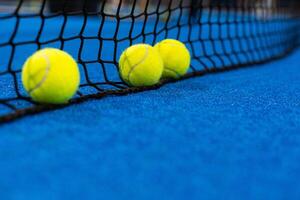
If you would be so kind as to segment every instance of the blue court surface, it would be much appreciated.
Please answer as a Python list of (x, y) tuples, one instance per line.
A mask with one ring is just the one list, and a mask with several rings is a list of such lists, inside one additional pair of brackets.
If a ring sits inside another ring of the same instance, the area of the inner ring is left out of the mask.
[[(91, 100), (65, 108), (22, 118), (16, 121), (0, 125), (0, 198), (4, 200), (107, 199), (139, 200), (144, 199), (219, 199), (300, 199), (300, 50), (296, 50), (285, 58), (265, 64), (223, 73), (207, 75), (165, 85), (160, 89), (121, 96), (111, 96), (98, 100)], [(166, 28), (163, 23), (149, 22), (146, 27), (141, 21), (136, 21), (133, 28), (128, 21), (120, 22), (118, 30), (115, 22), (105, 19), (100, 36), (96, 34), (103, 19), (93, 18), (83, 23), (80, 18), (72, 17), (66, 22), (61, 18), (45, 19), (43, 29), (41, 19), (22, 19), (12, 42), (20, 44), (16, 46), (11, 70), (20, 72), (23, 63), (27, 57), (39, 48), (35, 41), (39, 41), (40, 47), (54, 47), (63, 48), (76, 58), (80, 57), (81, 64), (90, 61), (87, 65), (88, 71), (82, 78), (82, 84), (89, 82), (95, 83), (104, 81), (104, 72), (112, 82), (120, 81), (116, 66), (108, 62), (116, 59), (126, 47), (130, 46), (128, 34), (133, 38), (132, 43), (146, 42), (152, 44), (164, 38), (169, 37), (191, 42), (188, 47), (194, 56), (191, 70), (202, 70), (204, 65), (218, 67), (247, 62), (247, 54), (235, 54), (233, 48), (238, 52), (251, 51), (252, 61), (259, 60), (261, 55), (268, 57), (279, 54), (285, 50), (293, 39), (296, 45), (297, 33), (284, 34), (294, 22), (288, 23), (269, 22), (254, 26), (250, 23), (222, 26), (212, 23), (214, 18), (211, 14), (209, 19), (203, 18), (202, 26), (196, 25), (190, 30), (186, 24), (177, 29), (178, 25), (170, 23)], [(0, 26), (7, 28), (1, 32), (0, 47), (0, 55), (5, 58), (13, 53), (9, 45), (16, 18), (9, 18), (0, 20)], [(16, 98), (12, 74), (4, 74), (9, 59), (2, 59), (0, 63), (1, 78), (0, 83), (0, 98)], [(270, 40), (256, 39), (253, 35), (262, 33), (267, 35), (279, 29), (286, 31), (272, 35)], [(224, 19), (218, 15), (216, 20), (229, 23), (231, 19), (239, 20), (237, 14)], [(82, 94), (96, 93), (94, 90), (80, 88)], [(195, 58), (210, 57), (199, 64)], [(106, 70), (99, 67), (99, 56)], [(229, 55), (222, 59), (212, 54)], [(20, 108), (28, 106), (19, 101)], [(287, 46), (278, 43), (283, 41), (287, 41)], [(1, 110), (0, 115), (10, 111)], [(253, 53), (257, 49), (264, 49), (260, 52)], [(239, 40), (231, 41), (230, 36)], [(20, 88), (22, 94), (26, 95), (24, 90)], [(114, 36), (118, 43), (111, 40)], [(224, 47), (220, 47), (222, 38)], [(64, 27), (63, 35), (59, 32)], [(262, 32), (261, 25), (265, 25)], [(158, 34), (155, 39), (153, 33)]]
[(265, 65), (191, 79), (167, 85), (158, 90), (139, 93), (121, 97), (110, 97), (99, 100), (93, 100), (63, 109), (32, 116), (1, 126), (0, 144), (1, 148), (0, 185), (2, 199), (173, 199), (300, 199), (299, 179), (300, 175), (300, 63), (300, 50), (285, 58)]

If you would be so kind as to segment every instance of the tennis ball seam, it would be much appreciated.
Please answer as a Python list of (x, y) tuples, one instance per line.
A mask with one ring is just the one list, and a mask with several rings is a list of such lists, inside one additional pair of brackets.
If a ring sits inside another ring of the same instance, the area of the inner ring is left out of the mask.
[[(190, 56), (189, 51), (185, 44), (179, 41), (172, 39), (166, 39), (156, 44), (155, 46), (160, 53), (163, 58), (164, 64), (164, 69), (163, 78), (174, 78), (176, 79), (181, 77), (185, 75), (187, 72), (190, 65)], [(186, 52), (188, 52), (189, 59), (189, 63), (186, 67), (186, 61), (185, 58), (187, 58), (186, 56)], [(174, 61), (170, 61), (171, 57), (169, 56), (173, 56), (172, 58), (173, 60), (174, 55), (171, 54), (176, 53), (178, 53), (177, 54)], [(179, 48), (180, 52), (177, 52), (176, 48)], [(183, 56), (184, 60), (180, 58)], [(183, 70), (187, 67), (186, 71)], [(183, 55), (180, 54), (182, 53)]]
[(72, 56), (62, 50), (58, 49), (50, 48), (44, 48), (46, 49), (39, 50), (32, 55), (28, 59), (23, 66), (22, 71), (22, 83), (26, 91), (36, 103), (55, 104), (66, 104), (74, 95), (80, 84), (80, 72), (78, 66), (76, 62), (72, 57)]
[[(124, 66), (125, 66), (125, 62), (127, 62), (131, 69), (131, 65), (130, 62), (126, 53), (127, 53), (127, 49), (124, 53), (124, 59), (122, 63), (120, 63), (120, 74), (123, 74)], [(121, 76), (124, 81), (129, 83), (130, 85), (130, 80), (129, 80), (124, 76), (121, 75)]]
[(164, 69), (172, 72), (176, 74), (177, 77), (175, 78), (180, 78), (181, 76), (181, 74), (177, 72), (177, 71), (164, 66)]
[(130, 82), (130, 77), (133, 71), (140, 65), (145, 61), (149, 54), (149, 49), (146, 45), (145, 47), (146, 51), (144, 55), (139, 62), (138, 62), (132, 66), (128, 57), (130, 56), (127, 56), (127, 51), (125, 51), (125, 58), (123, 63), (124, 65), (125, 60), (127, 61), (130, 67), (130, 71), (129, 71), (127, 76), (127, 80), (130, 85), (132, 85), (131, 80)]
[[(158, 49), (160, 52), (162, 43), (168, 43), (173, 46), (184, 46), (186, 48), (184, 45), (178, 44), (177, 43), (175, 44), (171, 42), (167, 41), (163, 41), (163, 42), (158, 43)], [(164, 69), (172, 72), (176, 74), (177, 77), (175, 78), (180, 78), (182, 75), (180, 73), (173, 69), (169, 68), (164, 65)]]
[[(41, 55), (46, 61), (47, 65), (45, 71), (45, 73), (41, 81), (34, 86), (33, 88), (29, 88), (28, 92), (30, 95), (35, 91), (41, 87), (45, 82), (47, 79), (50, 72), (51, 66), (51, 64), (49, 58), (45, 55)], [(29, 65), (32, 60), (32, 58), (29, 59)]]

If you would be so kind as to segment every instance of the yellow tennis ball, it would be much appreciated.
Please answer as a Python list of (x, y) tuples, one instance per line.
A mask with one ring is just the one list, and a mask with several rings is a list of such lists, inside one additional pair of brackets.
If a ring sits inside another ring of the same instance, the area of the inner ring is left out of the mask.
[(154, 85), (158, 83), (161, 77), (163, 70), (163, 63), (162, 59), (156, 49), (149, 45), (145, 44), (138, 44), (130, 47), (125, 50), (122, 54), (119, 61), (119, 68), (120, 74), (123, 80), (128, 84), (132, 86), (149, 86)]
[(46, 48), (38, 51), (28, 58), (25, 63), (22, 70), (22, 80), (25, 90), (27, 91), (34, 101), (41, 103), (54, 104), (62, 104), (66, 103), (73, 97), (77, 90), (79, 86), (80, 80), (80, 75), (77, 63), (70, 55), (63, 51), (57, 49), (51, 48)]
[(179, 78), (186, 74), (190, 66), (191, 58), (189, 51), (185, 45), (181, 42), (177, 40), (171, 39), (166, 39), (155, 45), (156, 50), (157, 49), (161, 56), (163, 60), (164, 64), (164, 69), (162, 77), (165, 78)]

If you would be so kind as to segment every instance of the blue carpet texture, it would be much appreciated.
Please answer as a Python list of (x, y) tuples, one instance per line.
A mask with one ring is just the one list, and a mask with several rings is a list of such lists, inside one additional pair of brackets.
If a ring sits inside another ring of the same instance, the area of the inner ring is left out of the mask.
[(182, 199), (300, 199), (300, 193), (300, 77), (300, 50), (283, 59), (266, 65), (191, 79), (167, 85), (158, 90), (145, 92), (121, 97), (110, 97), (99, 100), (93, 100), (63, 109), (27, 117), (0, 127), (0, 156), (1, 160), (0, 171), (0, 199), (18, 200), (25, 199), (35, 200), (46, 199)]
[[(0, 199), (7, 200), (107, 199), (138, 200), (221, 199), (273, 199), (300, 199), (300, 88), (300, 49), (282, 60), (261, 66), (195, 78), (166, 85), (159, 89), (120, 97), (109, 97), (99, 100), (92, 100), (62, 109), (25, 117), (17, 121), (0, 126)], [(81, 84), (103, 82), (106, 75), (111, 82), (120, 82), (117, 67), (113, 64), (125, 48), (132, 44), (143, 42), (153, 44), (168, 37), (193, 42), (187, 45), (194, 56), (191, 70), (219, 67), (260, 60), (261, 55), (267, 58), (281, 53), (288, 48), (293, 34), (270, 34), (277, 30), (287, 30), (298, 22), (282, 23), (275, 20), (269, 23), (261, 23), (257, 26), (246, 22), (248, 17), (233, 13), (225, 18), (221, 13), (204, 15), (202, 24), (190, 27), (183, 16), (181, 23), (185, 24), (178, 29), (178, 24), (156, 22), (135, 21), (134, 27), (129, 21), (114, 21), (103, 18), (92, 18), (68, 17), (67, 21), (61, 16), (46, 19), (36, 18), (24, 18), (18, 21), (19, 27), (12, 41), (23, 45), (16, 45), (14, 51), (9, 44), (15, 28), (16, 18), (7, 18), (0, 20), (0, 40), (0, 73), (0, 98), (16, 98), (14, 78), (11, 74), (5, 74), (9, 61), (8, 57), (13, 54), (11, 70), (20, 71), (25, 59), (40, 47), (53, 47), (62, 48), (81, 62), (80, 66), (82, 77)], [(98, 92), (89, 88), (79, 88), (82, 95)], [(0, 115), (6, 114), (12, 111), (0, 105)], [(257, 34), (270, 36), (269, 40), (252, 37)], [(16, 102), (17, 107), (29, 107), (28, 102)], [(277, 48), (271, 48), (280, 41), (287, 41), (287, 46), (281, 45)], [(216, 22), (226, 22), (230, 22), (228, 26), (220, 26)], [(81, 64), (90, 61), (86, 72)], [(22, 94), (26, 95), (21, 86), (19, 73), (18, 82)], [(252, 51), (250, 58), (244, 53), (233, 53)], [(221, 59), (216, 55), (228, 55)], [(129, 42), (129, 36), (136, 39)], [(202, 58), (201, 63), (194, 58)], [(98, 33), (102, 23), (102, 31)], [(265, 32), (261, 32), (262, 24)]]

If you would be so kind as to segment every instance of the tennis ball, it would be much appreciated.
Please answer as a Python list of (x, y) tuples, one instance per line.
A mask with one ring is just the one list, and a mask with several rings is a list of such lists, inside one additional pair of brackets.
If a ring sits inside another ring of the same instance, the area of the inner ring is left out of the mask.
[(80, 79), (80, 75), (78, 67), (76, 62), (70, 55), (63, 51), (57, 49), (51, 48), (45, 48), (47, 49), (40, 50), (36, 52), (26, 60), (22, 70), (22, 82), (26, 91), (27, 91), (34, 101), (41, 103), (54, 104), (63, 104), (68, 102), (73, 96), (76, 92), (79, 86)]
[(140, 87), (141, 86), (149, 86), (154, 85), (158, 83), (161, 77), (163, 70), (163, 63), (162, 59), (156, 49), (149, 45), (145, 44), (138, 44), (130, 47), (125, 50), (122, 54), (119, 61), (119, 67), (120, 75), (122, 78), (128, 85)]
[(157, 49), (161, 56), (163, 60), (164, 64), (164, 69), (162, 77), (165, 78), (179, 78), (186, 74), (189, 68), (191, 60), (191, 57), (189, 52), (185, 45), (181, 42), (177, 40), (171, 39), (166, 39), (155, 45), (155, 49)]

